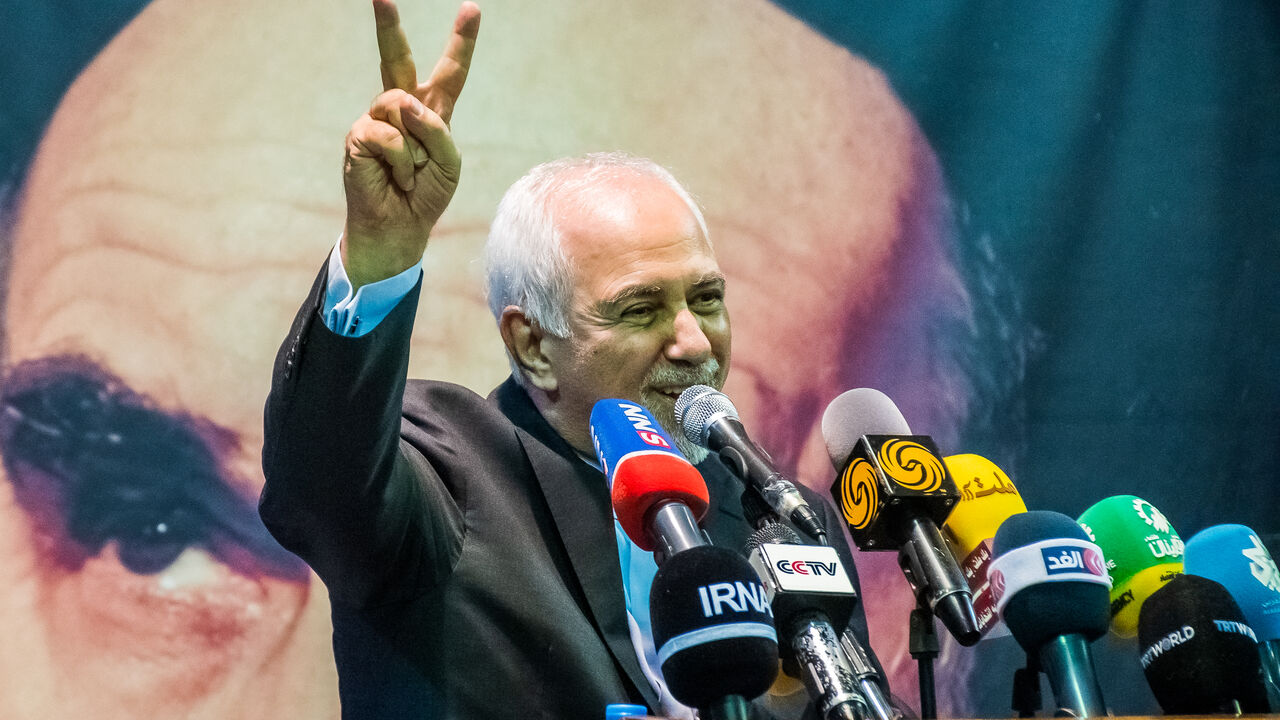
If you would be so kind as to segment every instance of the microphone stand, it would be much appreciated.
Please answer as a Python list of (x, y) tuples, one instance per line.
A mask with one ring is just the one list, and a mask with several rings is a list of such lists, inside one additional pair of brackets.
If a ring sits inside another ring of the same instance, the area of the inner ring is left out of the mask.
[(1040, 676), (1041, 672), (1048, 677), (1057, 707), (1055, 717), (1104, 717), (1108, 715), (1096, 677), (1091, 674), (1087, 678), (1070, 670), (1077, 667), (1089, 667), (1092, 671), (1092, 659), (1089, 653), (1088, 640), (1081, 634), (1071, 634), (1058, 637), (1042, 646), (1037, 652), (1027, 652), (1026, 667), (1014, 671), (1012, 707), (1021, 719), (1033, 717), (1041, 709)]
[(940, 647), (936, 632), (933, 614), (926, 603), (917, 601), (917, 606), (911, 611), (909, 621), (909, 653), (917, 661), (920, 692), (920, 720), (935, 720), (937, 716), (937, 709), (933, 662), (939, 654)]
[[(1039, 651), (1040, 668), (1048, 676), (1058, 709), (1058, 717), (1064, 712), (1068, 715), (1076, 717), (1103, 717), (1108, 714), (1094, 670), (1088, 640), (1079, 633), (1059, 636), (1042, 646)], [(1080, 673), (1076, 668), (1088, 668), (1088, 673)]]
[(1028, 652), (1026, 656), (1026, 666), (1015, 670), (1012, 685), (1012, 709), (1018, 713), (1017, 718), (1033, 718), (1042, 706), (1040, 687), (1040, 669), (1038, 657)]
[(1268, 698), (1269, 710), (1274, 713), (1280, 713), (1280, 640), (1273, 639), (1260, 642), (1258, 646), (1261, 658), (1262, 676)]

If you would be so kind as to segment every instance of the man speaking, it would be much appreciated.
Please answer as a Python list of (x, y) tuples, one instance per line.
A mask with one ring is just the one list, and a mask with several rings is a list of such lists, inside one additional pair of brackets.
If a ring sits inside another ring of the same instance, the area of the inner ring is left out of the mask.
[[(464, 3), (442, 58), (422, 85), (391, 0), (374, 0), (385, 90), (349, 131), (344, 168), (346, 227), (278, 354), (266, 414), (261, 517), (278, 540), (306, 560), (328, 586), (333, 606), (334, 644), (346, 717), (599, 718), (609, 703), (642, 702), (658, 712), (681, 713), (645, 652), (647, 619), (628, 613), (628, 594), (637, 593), (635, 549), (615, 529), (605, 478), (592, 462), (588, 418), (595, 401), (612, 396), (638, 401), (674, 430), (674, 402), (689, 384), (723, 385), (730, 361), (730, 325), (724, 302), (725, 285), (699, 208), (669, 173), (651, 162), (619, 154), (598, 154), (540, 165), (515, 184), (500, 203), (486, 249), (489, 299), (512, 367), (512, 376), (485, 399), (451, 383), (406, 380), (410, 335), (420, 292), (422, 257), (433, 227), (453, 196), (462, 167), (448, 124), (465, 80), (479, 25), (479, 8)], [(699, 463), (713, 498), (705, 526), (717, 545), (741, 549), (750, 528), (742, 518), (736, 483), (715, 458)], [(809, 493), (830, 527), (838, 527), (831, 509)], [(853, 568), (847, 545), (837, 542), (847, 568)], [(865, 640), (865, 622), (859, 609), (853, 621)]]

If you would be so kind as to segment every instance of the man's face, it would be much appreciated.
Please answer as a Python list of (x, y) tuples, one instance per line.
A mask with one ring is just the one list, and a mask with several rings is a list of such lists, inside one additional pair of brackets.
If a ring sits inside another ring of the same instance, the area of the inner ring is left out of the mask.
[(674, 191), (658, 179), (629, 171), (580, 192), (586, 196), (559, 203), (557, 226), (572, 270), (573, 290), (567, 314), (571, 332), (567, 339), (549, 337), (543, 342), (556, 380), (552, 403), (554, 417), (563, 419), (561, 430), (575, 447), (590, 449), (587, 426), (592, 407), (600, 399), (615, 397), (642, 402), (679, 441), (681, 437), (674, 416), (674, 403), (684, 389), (697, 383), (722, 387), (730, 361), (730, 322), (725, 306), (725, 279), (692, 211)]

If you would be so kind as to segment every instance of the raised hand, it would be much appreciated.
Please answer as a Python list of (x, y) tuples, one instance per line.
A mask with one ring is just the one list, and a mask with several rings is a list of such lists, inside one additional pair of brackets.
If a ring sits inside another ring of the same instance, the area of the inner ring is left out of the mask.
[(398, 274), (418, 261), (425, 249), (430, 232), (452, 198), (460, 178), (461, 160), (449, 130), (449, 121), (466, 79), (480, 23), (480, 10), (473, 2), (464, 2), (459, 9), (452, 32), (443, 53), (426, 82), (418, 85), (416, 67), (393, 0), (373, 0), (384, 92), (375, 99), (369, 111), (354, 123), (346, 139), (344, 182), (347, 200), (347, 218), (341, 251), (348, 276), (355, 288)]

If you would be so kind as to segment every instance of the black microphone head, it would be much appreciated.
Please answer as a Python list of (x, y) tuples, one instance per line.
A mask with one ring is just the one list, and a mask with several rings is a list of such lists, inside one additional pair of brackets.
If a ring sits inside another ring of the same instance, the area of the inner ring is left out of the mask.
[(686, 437), (694, 444), (705, 447), (707, 444), (712, 422), (721, 417), (727, 417), (734, 420), (740, 420), (737, 410), (727, 395), (707, 385), (694, 385), (685, 389), (678, 398), (674, 410), (676, 419)]
[(1109, 580), (1101, 553), (1078, 524), (1068, 516), (1053, 511), (1029, 511), (1011, 516), (1001, 524), (994, 538), (990, 582), (1008, 629), (1025, 651), (1032, 653), (1057, 636), (1080, 634), (1093, 641), (1106, 632), (1109, 624)]
[(779, 652), (772, 611), (766, 592), (754, 570), (744, 558), (729, 550), (708, 545), (692, 548), (671, 556), (660, 567), (651, 587), (650, 610), (653, 635), (664, 680), (677, 700), (691, 707), (702, 708), (733, 694), (749, 699), (765, 693), (777, 675)]
[(1138, 623), (1140, 660), (1152, 691), (1163, 710), (1170, 714), (1213, 714), (1234, 711), (1231, 700), (1239, 701), (1242, 711), (1264, 713), (1268, 711), (1256, 639), (1242, 611), (1225, 587), (1213, 580), (1191, 575), (1180, 575), (1150, 595), (1140, 608)]

